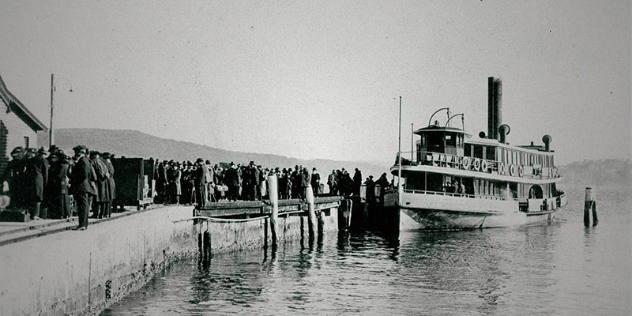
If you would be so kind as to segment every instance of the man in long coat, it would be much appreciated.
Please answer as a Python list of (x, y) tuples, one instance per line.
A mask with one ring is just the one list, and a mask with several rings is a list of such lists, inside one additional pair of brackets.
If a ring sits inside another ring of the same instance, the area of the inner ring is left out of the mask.
[(15, 147), (11, 153), (12, 160), (7, 163), (2, 179), (2, 183), (7, 182), (9, 189), (9, 195), (11, 199), (11, 204), (9, 205), (13, 208), (19, 208), (23, 206), (25, 201), (24, 195), (25, 191), (25, 174), (26, 166), (24, 156), (24, 151), (22, 147)]
[(80, 145), (73, 148), (75, 155), (75, 159), (76, 163), (72, 169), (71, 178), (71, 191), (74, 197), (76, 204), (79, 224), (77, 229), (82, 230), (87, 229), (88, 223), (88, 214), (89, 210), (90, 196), (97, 194), (90, 183), (90, 179), (94, 172), (89, 159), (85, 156), (87, 147)]
[(197, 168), (195, 172), (195, 185), (197, 192), (197, 198), (198, 206), (205, 206), (207, 201), (207, 195), (208, 191), (207, 189), (207, 185), (209, 181), (208, 176), (209, 174), (207, 166), (202, 158), (198, 158), (196, 162)]
[(239, 187), (240, 185), (239, 176), (236, 165), (234, 163), (230, 163), (230, 168), (226, 169), (224, 182), (228, 189), (228, 200), (236, 200), (239, 193)]
[(99, 152), (93, 151), (90, 154), (90, 159), (94, 170), (97, 176), (95, 181), (97, 190), (95, 198), (92, 207), (93, 213), (92, 218), (103, 218), (111, 201), (109, 183), (109, 172), (107, 166), (100, 156)]
[(110, 200), (112, 205), (108, 205), (106, 209), (105, 217), (111, 217), (112, 208), (116, 208), (115, 202), (116, 196), (116, 184), (114, 178), (115, 169), (111, 161), (114, 155), (107, 152), (103, 154), (103, 160), (106, 164), (109, 175), (108, 182), (109, 180), (109, 194)]
[[(31, 219), (38, 220), (40, 219), (40, 213), (41, 203), (44, 199), (44, 189), (46, 186), (46, 182), (48, 174), (48, 163), (44, 157), (46, 151), (42, 148), (39, 152), (34, 148), (30, 148), (27, 154), (27, 166), (26, 171), (28, 187), (28, 196), (32, 204), (30, 209), (31, 215)], [(45, 219), (47, 214), (42, 214)]]
[(50, 164), (47, 185), (47, 195), (50, 218), (68, 218), (71, 216), (70, 209), (70, 201), (68, 189), (68, 180), (70, 173), (68, 158), (64, 153), (64, 152), (58, 149), (50, 155)]

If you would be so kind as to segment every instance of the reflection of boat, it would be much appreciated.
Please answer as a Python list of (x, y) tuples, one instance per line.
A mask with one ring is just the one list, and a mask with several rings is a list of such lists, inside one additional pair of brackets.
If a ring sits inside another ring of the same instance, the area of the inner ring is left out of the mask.
[[(460, 115), (464, 123), (463, 113), (450, 116), (449, 108), (440, 109), (431, 116), (428, 126), (417, 130), (413, 134), (420, 136), (416, 143), (416, 150), (408, 161), (398, 154), (398, 161), (390, 170), (395, 175), (401, 174), (399, 189), (390, 190), (384, 196), (384, 207), (399, 210), (399, 228), (448, 229), (499, 227), (519, 225), (550, 220), (557, 209), (566, 204), (566, 195), (555, 186), (561, 178), (554, 164), (554, 154), (550, 147), (551, 137), (546, 135), (542, 138), (544, 145), (513, 146), (506, 142), (509, 126), (501, 123), (501, 85), (500, 80), (489, 77), (488, 134), (481, 132), (478, 137), (473, 137), (463, 129), (450, 126), (451, 119)], [(443, 110), (447, 110), (448, 118), (442, 126), (438, 121), (432, 122), (434, 115)]]

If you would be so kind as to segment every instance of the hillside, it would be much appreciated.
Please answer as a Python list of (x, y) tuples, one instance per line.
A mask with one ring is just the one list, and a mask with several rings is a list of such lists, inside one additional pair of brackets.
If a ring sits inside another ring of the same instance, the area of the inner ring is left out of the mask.
[[(253, 161), (265, 167), (278, 167), (283, 168), (293, 167), (298, 164), (311, 168), (316, 167), (323, 178), (334, 169), (346, 168), (353, 175), (354, 168), (360, 168), (365, 179), (369, 175), (377, 177), (384, 172), (388, 172), (389, 165), (382, 166), (377, 164), (362, 162), (338, 161), (322, 159), (314, 160), (304, 160), (277, 155), (237, 152), (225, 150), (188, 142), (160, 138), (140, 132), (131, 130), (115, 130), (82, 128), (80, 129), (55, 129), (55, 135), (56, 145), (63, 149), (66, 153), (71, 154), (74, 146), (80, 144), (86, 145), (88, 148), (116, 154), (117, 156), (155, 158), (163, 160), (194, 161), (198, 158), (209, 159), (212, 163), (225, 162), (232, 162), (246, 164)], [(38, 144), (46, 144), (48, 140), (46, 133), (38, 137)]]
[(577, 184), (600, 185), (607, 185), (620, 186), (618, 185), (632, 186), (632, 165), (629, 160), (619, 159), (606, 159), (602, 160), (585, 160), (558, 167), (565, 183)]

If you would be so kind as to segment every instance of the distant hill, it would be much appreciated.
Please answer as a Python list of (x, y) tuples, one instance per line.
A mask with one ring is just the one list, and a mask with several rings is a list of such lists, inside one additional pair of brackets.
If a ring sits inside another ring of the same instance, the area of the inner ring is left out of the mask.
[(606, 159), (602, 160), (584, 160), (580, 162), (576, 162), (558, 167), (565, 183), (578, 184), (603, 185), (607, 185), (620, 186), (618, 185), (632, 186), (632, 165), (628, 159)]
[[(118, 157), (140, 157), (147, 158), (151, 157), (163, 160), (194, 161), (198, 158), (208, 159), (214, 164), (220, 162), (231, 162), (246, 164), (252, 161), (265, 167), (274, 167), (287, 168), (302, 165), (307, 167), (311, 170), (315, 166), (324, 179), (334, 169), (346, 168), (353, 177), (354, 168), (359, 168), (365, 178), (371, 175), (377, 178), (381, 173), (388, 172), (389, 166), (363, 162), (339, 161), (322, 159), (312, 160), (303, 160), (280, 155), (249, 153), (230, 151), (193, 143), (160, 138), (137, 131), (129, 130), (116, 130), (85, 128), (77, 129), (55, 129), (55, 143), (68, 154), (72, 154), (72, 148), (79, 144), (85, 145), (89, 148), (103, 152), (112, 152)], [(43, 133), (38, 136), (38, 144), (48, 144), (48, 135)]]

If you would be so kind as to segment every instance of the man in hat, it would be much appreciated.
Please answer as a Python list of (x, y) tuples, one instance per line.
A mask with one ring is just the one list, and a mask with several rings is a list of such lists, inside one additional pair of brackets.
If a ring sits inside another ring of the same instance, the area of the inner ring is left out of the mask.
[(70, 175), (68, 158), (60, 148), (50, 155), (51, 161), (49, 169), (49, 174), (47, 184), (47, 200), (49, 215), (53, 218), (68, 218), (71, 216), (70, 209), (70, 201), (68, 191), (68, 182), (67, 180)]
[(318, 196), (320, 192), (320, 176), (316, 168), (314, 167), (312, 172), (311, 179), (311, 184), (314, 195), (314, 197), (318, 197)]
[(25, 199), (24, 193), (25, 183), (25, 172), (26, 166), (24, 156), (24, 149), (21, 147), (15, 147), (11, 153), (12, 160), (8, 162), (2, 178), (2, 185), (6, 181), (8, 185), (9, 193), (8, 193), (11, 199), (11, 206), (19, 208), (24, 205)]
[(235, 164), (231, 162), (230, 167), (226, 170), (224, 183), (228, 188), (227, 196), (228, 194), (228, 200), (236, 201), (237, 197), (239, 193), (239, 187), (240, 183), (237, 168)]
[(209, 174), (207, 166), (202, 158), (198, 158), (196, 161), (197, 168), (195, 172), (195, 185), (197, 196), (197, 200), (198, 206), (205, 206), (208, 200), (207, 194), (208, 192), (207, 185), (209, 181), (208, 176)]
[(34, 148), (29, 148), (27, 152), (26, 176), (27, 190), (27, 197), (31, 203), (30, 208), (30, 215), (32, 220), (40, 220), (40, 215), (46, 219), (46, 214), (40, 214), (41, 207), (41, 203), (44, 199), (44, 190), (48, 173), (48, 163), (45, 158), (46, 152), (43, 147), (38, 151)]
[(110, 204), (106, 205), (106, 209), (104, 217), (111, 217), (112, 209), (116, 209), (116, 205), (114, 201), (116, 198), (116, 186), (114, 178), (115, 169), (111, 161), (114, 157), (114, 155), (107, 152), (104, 153), (102, 158), (107, 168), (109, 175), (108, 181), (109, 183), (109, 190)]
[(336, 171), (337, 170), (332, 170), (332, 173), (328, 176), (328, 180), (327, 183), (329, 187), (329, 194), (332, 195), (337, 195), (338, 192), (337, 187), (338, 181), (338, 177)]
[(89, 182), (94, 172), (89, 159), (85, 156), (86, 152), (86, 147), (82, 145), (79, 145), (73, 148), (74, 152), (75, 165), (72, 169), (71, 178), (71, 191), (74, 197), (76, 204), (79, 224), (77, 228), (79, 230), (83, 230), (87, 229), (88, 223), (88, 217), (90, 198), (91, 195), (97, 194)]

